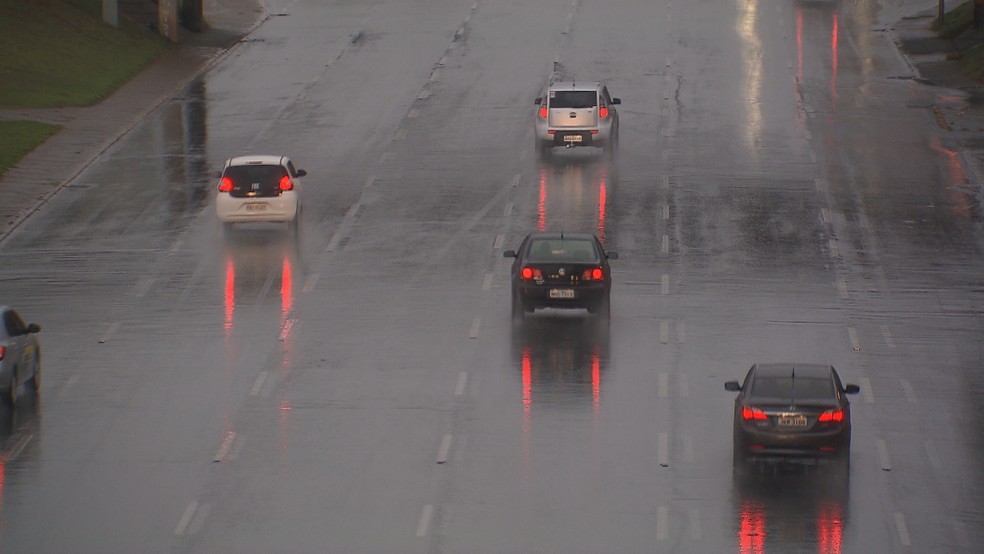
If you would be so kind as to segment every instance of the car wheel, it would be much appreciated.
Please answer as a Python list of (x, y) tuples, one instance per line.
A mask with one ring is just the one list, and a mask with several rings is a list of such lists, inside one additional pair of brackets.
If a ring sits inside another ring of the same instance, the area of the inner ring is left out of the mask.
[(544, 161), (549, 159), (551, 152), (551, 146), (547, 143), (541, 140), (537, 140), (535, 145), (537, 158), (539, 160)]
[(744, 447), (744, 443), (735, 435), (733, 442), (733, 471), (736, 473), (743, 473), (747, 470), (748, 462)]
[(513, 320), (519, 322), (523, 321), (526, 312), (525, 305), (524, 307), (522, 301), (515, 292), (512, 297), (512, 314)]
[(15, 406), (17, 400), (18, 392), (16, 373), (16, 369), (12, 372), (10, 380), (6, 398), (8, 403), (11, 407)]
[(34, 367), (34, 373), (29, 382), (34, 393), (36, 394), (40, 392), (41, 382), (41, 366), (39, 356), (35, 354)]

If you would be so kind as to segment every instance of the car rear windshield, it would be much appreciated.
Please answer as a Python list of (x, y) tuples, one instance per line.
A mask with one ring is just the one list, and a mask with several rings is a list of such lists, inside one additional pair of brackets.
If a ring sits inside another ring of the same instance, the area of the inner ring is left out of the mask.
[(529, 260), (539, 262), (566, 262), (591, 263), (597, 260), (597, 255), (593, 243), (588, 240), (554, 239), (536, 239), (531, 242)]
[(757, 377), (754, 381), (752, 389), (752, 396), (759, 397), (809, 399), (829, 399), (834, 397), (834, 392), (832, 382), (829, 378), (812, 378), (785, 376), (771, 376), (767, 377)]
[(233, 189), (229, 192), (233, 196), (237, 197), (250, 196), (270, 196), (280, 194), (280, 181), (286, 174), (285, 168), (280, 165), (243, 165), (241, 166), (231, 166), (226, 169), (225, 176), (233, 180)]
[(549, 108), (572, 109), (579, 109), (592, 108), (597, 106), (597, 92), (593, 91), (555, 91), (551, 93), (549, 104)]

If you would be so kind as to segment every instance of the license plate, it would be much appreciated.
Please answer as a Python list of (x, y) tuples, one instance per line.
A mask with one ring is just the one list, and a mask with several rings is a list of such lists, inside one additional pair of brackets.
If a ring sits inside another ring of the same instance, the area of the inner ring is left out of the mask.
[(574, 135), (565, 135), (562, 139), (566, 142), (582, 142), (583, 138), (582, 135), (576, 134)]
[(777, 420), (777, 425), (781, 427), (807, 427), (807, 420), (804, 415), (790, 414), (780, 414)]
[(557, 299), (571, 299), (575, 297), (574, 290), (572, 289), (550, 289), (549, 294), (550, 298)]
[(246, 204), (246, 210), (249, 212), (263, 211), (266, 210), (267, 206), (266, 204), (258, 203), (254, 203), (252, 204)]

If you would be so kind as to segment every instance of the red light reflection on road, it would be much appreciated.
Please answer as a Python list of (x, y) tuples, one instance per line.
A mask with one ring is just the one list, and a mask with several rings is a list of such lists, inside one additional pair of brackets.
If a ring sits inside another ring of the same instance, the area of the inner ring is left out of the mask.
[(797, 65), (796, 82), (801, 85), (803, 77), (803, 14), (801, 8), (797, 8), (796, 17), (796, 33), (797, 55)]
[(599, 180), (598, 223), (598, 235), (600, 240), (604, 245), (605, 241), (606, 210), (607, 196), (607, 169), (603, 167), (600, 169)]
[(281, 288), (281, 293), (282, 313), (285, 320), (293, 309), (293, 289), (292, 266), (289, 257), (284, 255), (282, 265)]
[(840, 554), (842, 551), (842, 535), (843, 531), (842, 510), (841, 505), (831, 502), (823, 502), (820, 506), (817, 524), (817, 532), (818, 554)]
[(235, 266), (231, 257), (227, 257), (226, 264), (225, 286), (224, 293), (224, 326), (227, 336), (231, 330), (234, 317), (235, 307)]
[(592, 399), (594, 413), (597, 415), (600, 402), (600, 379), (601, 377), (600, 348), (596, 347), (593, 352), (591, 358)]
[[(959, 157), (960, 153), (942, 145), (939, 136), (932, 138), (930, 145), (932, 150), (944, 156), (946, 169), (949, 176), (949, 182), (956, 184), (965, 184), (970, 182)], [(950, 200), (949, 204), (954, 215), (967, 219), (974, 217), (975, 210), (975, 200), (973, 196), (965, 192), (960, 191), (957, 187), (950, 186), (945, 188), (945, 194)]]
[(830, 81), (832, 104), (835, 104), (838, 96), (836, 83), (838, 74), (838, 63), (839, 27), (839, 20), (837, 11), (834, 11), (832, 17), (831, 47), (832, 61), (832, 72)]
[(764, 506), (759, 502), (743, 499), (740, 510), (739, 535), (739, 553), (744, 554), (761, 554), (765, 553), (766, 529)]
[(547, 179), (547, 172), (545, 168), (541, 168), (539, 171), (539, 199), (537, 209), (538, 217), (537, 226), (537, 230), (543, 232), (546, 228), (546, 205), (547, 191), (546, 187)]

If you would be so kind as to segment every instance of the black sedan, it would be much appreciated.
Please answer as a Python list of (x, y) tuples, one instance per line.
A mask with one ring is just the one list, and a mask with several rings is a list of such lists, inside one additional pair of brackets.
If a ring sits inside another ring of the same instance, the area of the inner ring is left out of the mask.
[(512, 313), (514, 318), (521, 319), (527, 314), (541, 308), (584, 309), (591, 313), (607, 316), (610, 311), (611, 276), (608, 260), (617, 258), (617, 252), (605, 252), (600, 240), (594, 234), (580, 233), (538, 233), (527, 234), (517, 250), (507, 250), (503, 252), (504, 257), (515, 258), (511, 272), (512, 294)]
[(769, 363), (752, 365), (743, 382), (731, 381), (725, 383), (725, 389), (740, 392), (735, 401), (734, 418), (734, 462), (737, 470), (752, 462), (773, 462), (837, 460), (846, 466), (849, 462), (851, 434), (851, 418), (850, 405), (846, 395), (859, 392), (859, 386), (852, 384), (843, 385), (835, 367), (824, 364)]

